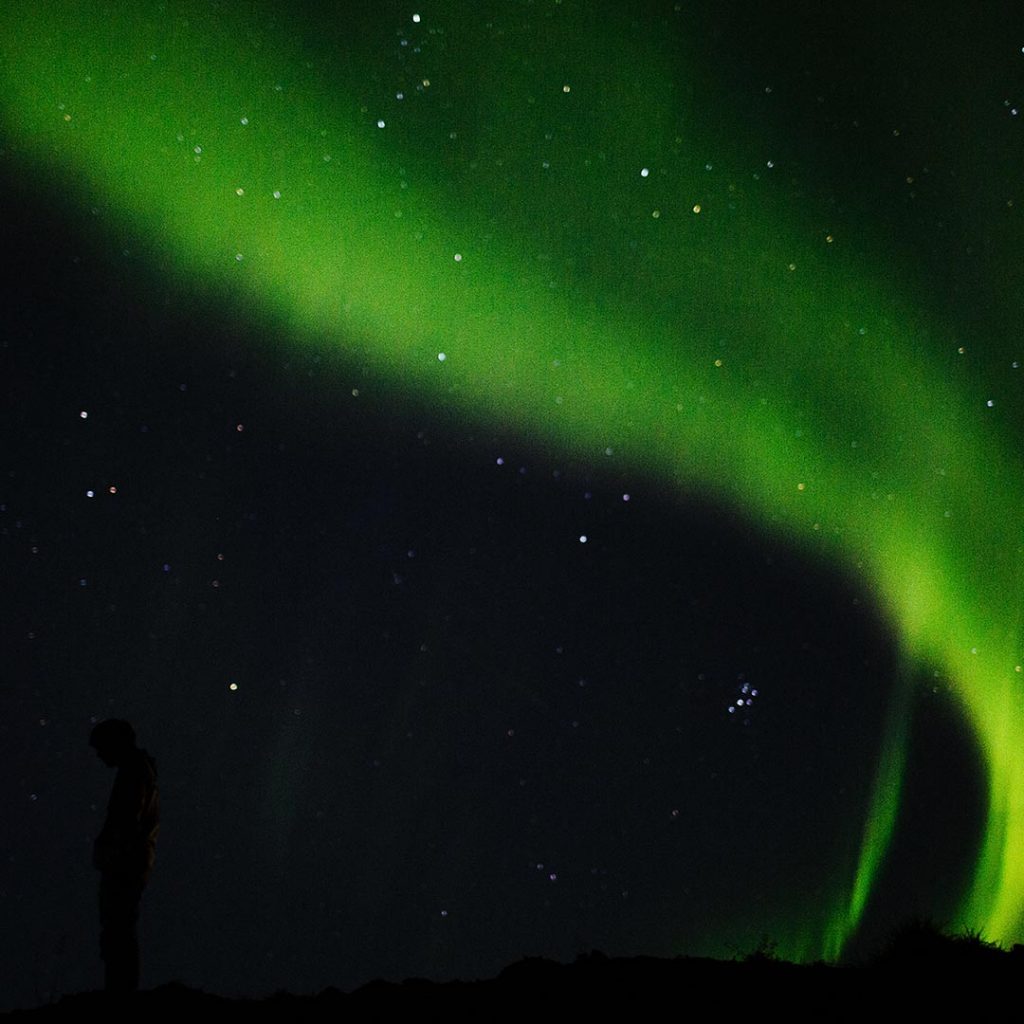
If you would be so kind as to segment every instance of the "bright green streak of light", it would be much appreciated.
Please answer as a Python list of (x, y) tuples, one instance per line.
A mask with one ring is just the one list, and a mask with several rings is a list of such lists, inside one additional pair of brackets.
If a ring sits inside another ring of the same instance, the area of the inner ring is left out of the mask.
[(896, 822), (905, 760), (907, 721), (907, 687), (902, 686), (893, 700), (877, 767), (872, 805), (864, 830), (856, 873), (846, 906), (836, 911), (825, 934), (822, 952), (825, 959), (835, 960), (841, 955), (846, 939), (856, 927), (864, 912)]
[[(457, 404), (473, 417), (520, 425), (552, 446), (593, 462), (612, 456), (684, 489), (700, 489), (734, 502), (801, 544), (862, 574), (900, 631), (907, 657), (939, 666), (955, 681), (989, 763), (990, 811), (984, 846), (960, 919), (1004, 941), (1024, 938), (1024, 778), (1016, 766), (1024, 738), (1020, 691), (1020, 473), (1009, 445), (986, 424), (983, 402), (957, 391), (939, 354), (954, 344), (928, 321), (923, 300), (875, 267), (827, 246), (808, 213), (784, 209), (768, 191), (750, 199), (664, 143), (674, 123), (662, 108), (647, 110), (635, 145), (675, 160), (669, 184), (640, 194), (639, 168), (612, 161), (600, 181), (560, 190), (537, 185), (535, 203), (498, 211), (497, 142), (478, 141), (479, 184), (467, 191), (465, 160), (439, 172), (414, 151), (390, 143), (375, 114), (344, 98), (279, 28), (263, 37), (241, 3), (214, 17), (200, 4), (171, 5), (168, 13), (128, 4), (98, 13), (89, 5), (10, 5), (2, 13), (5, 120), (16, 151), (157, 239), (181, 284), (203, 277), (233, 295), (241, 307), (292, 327), (297, 337), (327, 335), (439, 403)], [(896, 818), (903, 754), (902, 724), (885, 739), (855, 877), (837, 880), (833, 906), (796, 923), (786, 953), (836, 954), (863, 911)], [(543, 116), (572, 118), (558, 104), (585, 112), (592, 52), (560, 52), (556, 74), (542, 63), (528, 85), (504, 81), (467, 120), (510, 111), (528, 88), (542, 93)], [(645, 96), (671, 96), (670, 78), (658, 55), (638, 54)], [(614, 150), (623, 125), (592, 120), (587, 151)], [(701, 121), (692, 117), (682, 149), (703, 152)], [(534, 149), (532, 123), (500, 125)], [(589, 45), (616, 48), (614, 24), (605, 38)]]

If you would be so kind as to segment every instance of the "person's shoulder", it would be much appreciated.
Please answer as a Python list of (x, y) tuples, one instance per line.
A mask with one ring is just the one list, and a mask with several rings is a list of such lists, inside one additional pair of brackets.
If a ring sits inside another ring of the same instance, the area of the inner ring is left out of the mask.
[(155, 759), (144, 749), (136, 748), (130, 760), (126, 765), (133, 774), (138, 774), (155, 781), (157, 777), (157, 768)]

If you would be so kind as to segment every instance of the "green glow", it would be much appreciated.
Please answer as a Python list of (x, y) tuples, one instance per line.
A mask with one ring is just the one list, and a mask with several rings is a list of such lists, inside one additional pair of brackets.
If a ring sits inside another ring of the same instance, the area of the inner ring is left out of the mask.
[[(983, 398), (953, 372), (957, 342), (951, 330), (928, 319), (928, 297), (891, 267), (857, 254), (871, 247), (826, 241), (824, 203), (793, 204), (738, 171), (747, 158), (715, 141), (710, 120), (686, 109), (659, 49), (624, 53), (614, 20), (591, 29), (585, 50), (552, 42), (525, 82), (493, 75), (472, 85), (479, 105), (452, 118), (472, 141), (430, 156), (431, 134), (340, 94), (326, 56), (293, 43), (284, 15), (275, 29), (263, 5), (170, 3), (166, 12), (144, 3), (109, 6), (8, 3), (2, 10), (4, 115), (12, 150), (99, 213), (107, 230), (124, 221), (152, 239), (153, 261), (187, 288), (200, 278), (298, 338), (331, 336), (351, 351), (353, 367), (371, 363), (438, 403), (457, 405), (470, 417), (519, 426), (547, 445), (594, 463), (610, 457), (678, 486), (726, 498), (801, 545), (861, 576), (898, 628), (909, 661), (937, 666), (954, 682), (988, 762), (990, 813), (981, 856), (958, 921), (1005, 942), (1024, 939), (1024, 780), (1018, 766), (1024, 731), (1020, 702), (1021, 474), (1012, 442), (991, 425)], [(882, 744), (875, 791), (852, 876), (836, 878), (833, 908), (809, 908), (779, 945), (785, 955), (835, 955), (859, 919), (893, 831), (903, 759), (902, 706)], [(587, 115), (587, 138), (564, 143), (562, 167), (545, 179), (537, 169), (546, 122), (570, 119)], [(378, 59), (372, 40), (345, 57), (351, 83)], [(420, 108), (460, 87), (441, 72), (415, 96)], [(596, 118), (594, 94), (615, 98), (615, 118)], [(509, 187), (506, 174), (524, 175), (538, 176), (529, 189)], [(644, 161), (672, 175), (640, 179)], [(625, 121), (639, 124), (626, 148)]]
[(846, 939), (856, 927), (865, 909), (875, 879), (894, 830), (897, 819), (906, 752), (907, 712), (907, 686), (902, 679), (890, 708), (886, 734), (883, 739), (876, 774), (872, 808), (864, 829), (856, 873), (846, 906), (838, 908), (830, 920), (821, 951), (825, 959), (836, 959), (841, 955)]

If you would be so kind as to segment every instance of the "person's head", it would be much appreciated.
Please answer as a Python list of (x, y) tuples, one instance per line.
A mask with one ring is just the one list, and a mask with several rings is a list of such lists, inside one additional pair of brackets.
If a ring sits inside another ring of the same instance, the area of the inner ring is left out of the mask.
[(89, 743), (96, 751), (100, 759), (109, 766), (113, 767), (121, 764), (126, 754), (135, 749), (136, 737), (134, 727), (127, 720), (109, 719), (95, 725), (90, 734)]

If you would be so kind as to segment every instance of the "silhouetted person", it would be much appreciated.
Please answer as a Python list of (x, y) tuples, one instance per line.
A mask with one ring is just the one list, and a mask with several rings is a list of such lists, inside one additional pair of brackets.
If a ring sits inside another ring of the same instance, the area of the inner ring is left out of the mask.
[(93, 862), (100, 875), (99, 898), (101, 956), (105, 964), (105, 986), (108, 991), (131, 991), (138, 988), (140, 967), (137, 928), (140, 900), (154, 863), (156, 839), (159, 828), (159, 796), (155, 761), (137, 746), (134, 728), (127, 721), (111, 719), (99, 723), (92, 729), (89, 742), (105, 765), (117, 768), (103, 827), (95, 840)]

